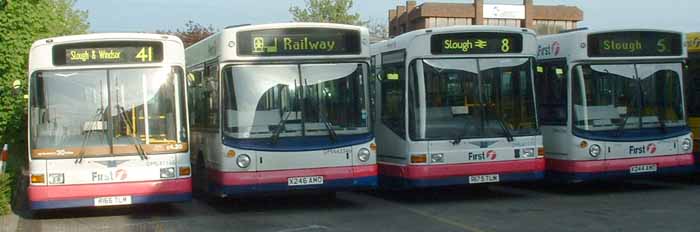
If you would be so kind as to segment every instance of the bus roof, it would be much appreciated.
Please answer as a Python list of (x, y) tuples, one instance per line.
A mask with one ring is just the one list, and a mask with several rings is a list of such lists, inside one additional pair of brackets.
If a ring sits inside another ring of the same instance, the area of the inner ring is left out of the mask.
[[(95, 33), (91, 34), (73, 35), (68, 36), (54, 37), (37, 40), (32, 45), (29, 56), (29, 69), (30, 73), (36, 70), (57, 69), (74, 69), (86, 66), (71, 66), (59, 67), (54, 65), (53, 58), (53, 52), (52, 48), (56, 45), (82, 43), (120, 41), (148, 41), (163, 42), (163, 61), (158, 63), (178, 65), (184, 65), (184, 50), (183, 43), (178, 37), (169, 35), (142, 33)], [(90, 65), (90, 68), (96, 68), (113, 67), (114, 63), (110, 65)], [(143, 64), (124, 64), (119, 67), (143, 66)]]
[[(249, 61), (272, 60), (288, 60), (311, 59), (339, 59), (360, 58), (365, 59), (369, 57), (369, 33), (367, 28), (358, 26), (341, 24), (323, 23), (277, 23), (275, 24), (245, 25), (229, 27), (206, 38), (189, 47), (186, 49), (188, 66), (198, 65), (204, 62), (216, 59), (220, 62), (229, 61)], [(291, 28), (314, 28), (337, 29), (342, 29), (354, 31), (358, 31), (360, 35), (361, 46), (361, 50), (359, 54), (340, 55), (319, 55), (279, 56), (239, 56), (238, 51), (241, 45), (238, 40), (237, 36), (239, 32), (253, 31), (271, 29), (289, 29)]]
[(683, 42), (683, 34), (677, 31), (658, 29), (625, 28), (617, 29), (593, 29), (582, 28), (574, 30), (567, 31), (557, 34), (541, 36), (538, 37), (537, 56), (539, 60), (566, 58), (568, 62), (595, 61), (628, 60), (648, 60), (650, 59), (661, 60), (684, 59), (687, 55), (687, 51), (683, 45), (680, 55), (672, 56), (633, 56), (615, 57), (611, 56), (601, 57), (593, 57), (589, 56), (588, 52), (589, 43), (588, 39), (590, 35), (619, 32), (654, 32), (678, 34)]
[[(536, 35), (534, 31), (526, 28), (509, 27), (501, 26), (475, 25), (468, 25), (466, 26), (453, 26), (433, 28), (423, 29), (413, 31), (405, 33), (389, 40), (385, 40), (372, 45), (372, 55), (402, 49), (406, 49), (407, 55), (407, 60), (417, 57), (433, 56), (430, 49), (430, 36), (432, 35), (453, 33), (484, 32), (507, 33), (517, 33), (523, 35), (523, 49), (521, 53), (513, 54), (497, 54), (500, 56), (521, 56), (526, 55), (533, 56), (537, 53), (534, 47), (536, 43)], [(475, 54), (471, 54), (467, 56), (479, 57), (480, 56), (492, 56), (495, 54), (487, 54), (481, 55)], [(463, 54), (457, 55), (439, 55), (442, 56), (466, 56)], [(531, 46), (525, 45), (530, 43)]]

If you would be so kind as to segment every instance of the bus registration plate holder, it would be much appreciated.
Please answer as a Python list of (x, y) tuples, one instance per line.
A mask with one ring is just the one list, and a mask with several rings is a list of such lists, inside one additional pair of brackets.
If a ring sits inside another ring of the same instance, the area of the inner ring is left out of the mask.
[(111, 197), (102, 197), (94, 198), (94, 205), (97, 206), (104, 206), (123, 205), (128, 205), (132, 203), (132, 197), (130, 196), (113, 196)]
[(631, 166), (630, 169), (630, 173), (634, 174), (637, 173), (656, 172), (657, 170), (657, 164), (646, 164), (644, 165)]
[(288, 178), (288, 186), (295, 186), (312, 185), (316, 185), (323, 184), (324, 182), (324, 177), (322, 176), (305, 176), (303, 177), (292, 177)]
[(489, 183), (493, 183), (500, 182), (500, 179), (498, 174), (489, 174), (487, 175), (483, 175), (469, 176), (469, 184)]

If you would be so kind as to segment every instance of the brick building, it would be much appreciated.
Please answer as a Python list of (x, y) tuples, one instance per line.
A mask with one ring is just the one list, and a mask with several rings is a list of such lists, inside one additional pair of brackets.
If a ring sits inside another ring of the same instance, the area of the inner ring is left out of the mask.
[(483, 0), (474, 0), (472, 4), (464, 3), (424, 3), (416, 6), (416, 1), (407, 1), (405, 6), (399, 6), (388, 11), (389, 21), (389, 35), (393, 37), (409, 31), (420, 29), (456, 25), (496, 25), (532, 28), (542, 34), (555, 33), (559, 30), (574, 29), (577, 23), (583, 20), (583, 13), (578, 7), (561, 5), (553, 6), (546, 6), (534, 5), (533, 0), (523, 0), (523, 5), (485, 4)]

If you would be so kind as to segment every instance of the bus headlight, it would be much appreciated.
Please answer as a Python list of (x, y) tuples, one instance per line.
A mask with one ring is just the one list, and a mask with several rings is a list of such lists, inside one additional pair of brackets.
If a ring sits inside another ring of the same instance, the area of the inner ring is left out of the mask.
[(687, 151), (691, 149), (692, 145), (692, 141), (690, 139), (686, 138), (687, 139), (684, 139), (681, 145), (681, 148), (685, 151)]
[(593, 157), (598, 157), (600, 155), (601, 151), (601, 147), (599, 145), (595, 144), (589, 147), (589, 155), (591, 155)]
[(358, 159), (363, 162), (367, 162), (370, 158), (371, 153), (370, 153), (369, 149), (365, 148), (361, 148), (358, 153)]
[(176, 172), (174, 167), (171, 167), (167, 168), (161, 168), (160, 171), (160, 178), (173, 178), (176, 176)]
[(530, 158), (535, 157), (534, 150), (534, 148), (526, 148), (522, 150), (523, 157)]
[(436, 154), (431, 154), (431, 163), (443, 163), (444, 161), (444, 154), (442, 153), (434, 153)]
[(240, 154), (236, 159), (236, 164), (241, 168), (245, 168), (249, 167), (249, 166), (251, 162), (251, 158), (248, 155), (244, 154)]

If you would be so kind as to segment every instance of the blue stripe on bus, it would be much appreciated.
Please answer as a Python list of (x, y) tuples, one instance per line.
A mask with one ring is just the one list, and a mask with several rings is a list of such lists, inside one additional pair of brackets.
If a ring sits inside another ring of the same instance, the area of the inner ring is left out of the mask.
[(573, 183), (597, 180), (609, 180), (627, 178), (673, 175), (679, 175), (692, 173), (695, 169), (695, 165), (688, 165), (686, 166), (682, 166), (663, 168), (659, 168), (656, 172), (636, 173), (632, 174), (628, 170), (604, 172), (582, 172), (578, 173), (553, 171), (547, 171), (545, 179), (551, 182), (568, 183)]
[(694, 153), (694, 158), (696, 167), (696, 171), (699, 171), (700, 173), (700, 152), (696, 153)]
[(377, 187), (378, 181), (376, 176), (369, 176), (371, 177), (353, 178), (347, 179), (329, 180), (320, 185), (293, 186), (289, 186), (285, 183), (262, 184), (256, 185), (224, 186), (216, 184), (211, 184), (209, 187), (211, 193), (224, 194), (231, 196), (237, 196), (265, 192), (279, 192), (303, 190), (358, 190), (373, 189)]
[[(411, 179), (392, 176), (384, 176), (380, 175), (379, 178), (381, 188), (392, 189), (420, 188), (433, 187), (462, 185), (469, 185), (469, 176), (459, 176), (435, 179)], [(540, 171), (536, 172), (525, 172), (517, 173), (499, 174), (499, 183), (508, 182), (523, 182), (540, 180), (544, 178), (544, 172)]]
[[(90, 198), (88, 199), (76, 199), (66, 200), (44, 201), (40, 201), (30, 202), (30, 207), (32, 210), (53, 209), (69, 208), (88, 207), (94, 207), (94, 198)], [(189, 201), (193, 198), (191, 193), (186, 193), (184, 194), (158, 195), (144, 196), (132, 196), (132, 205), (139, 204), (167, 203), (170, 202), (180, 202)]]
[(270, 139), (246, 139), (244, 140), (225, 137), (223, 141), (224, 145), (235, 148), (240, 149), (262, 151), (307, 151), (332, 149), (350, 146), (369, 142), (375, 137), (371, 134), (363, 134), (359, 135), (339, 135), (336, 137), (336, 141), (332, 141), (329, 136), (318, 136), (296, 137), (280, 137), (276, 144), (272, 144)]
[(686, 126), (682, 126), (678, 127), (667, 127), (664, 133), (660, 128), (626, 129), (619, 137), (617, 131), (585, 131), (577, 129), (574, 129), (573, 133), (574, 135), (583, 139), (595, 140), (611, 142), (640, 142), (656, 140), (660, 140), (683, 136), (687, 135), (691, 132), (690, 128)]

